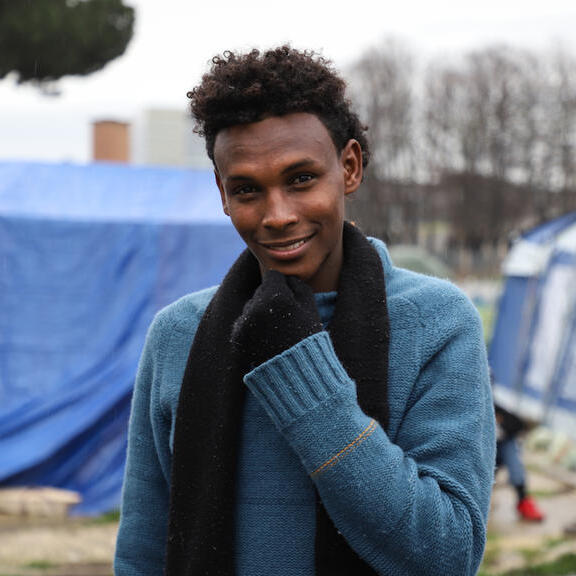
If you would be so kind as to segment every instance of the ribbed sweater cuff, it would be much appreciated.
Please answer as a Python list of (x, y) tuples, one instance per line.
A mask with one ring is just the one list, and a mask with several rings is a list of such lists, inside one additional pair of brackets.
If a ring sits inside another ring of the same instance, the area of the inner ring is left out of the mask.
[(285, 427), (332, 396), (342, 392), (355, 393), (355, 389), (334, 350), (330, 337), (325, 330), (307, 338), (248, 373), (243, 380), (259, 400), (280, 429)]

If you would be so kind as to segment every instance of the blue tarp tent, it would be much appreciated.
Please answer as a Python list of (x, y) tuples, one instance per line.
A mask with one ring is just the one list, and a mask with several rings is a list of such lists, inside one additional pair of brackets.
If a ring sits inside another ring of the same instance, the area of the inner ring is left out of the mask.
[(527, 418), (538, 421), (576, 438), (576, 212), (546, 223), (524, 234), (513, 246), (503, 268), (506, 279), (498, 310), (494, 333), (490, 344), (489, 357), (493, 372), (495, 397), (504, 407), (515, 411)]
[(0, 163), (0, 486), (39, 485), (59, 487), (79, 491), (84, 501), (74, 510), (80, 514), (96, 514), (118, 506), (124, 465), (127, 422), (134, 377), (147, 328), (157, 310), (186, 293), (218, 283), (244, 245), (223, 212), (212, 172), (102, 164), (86, 165), (19, 163)]

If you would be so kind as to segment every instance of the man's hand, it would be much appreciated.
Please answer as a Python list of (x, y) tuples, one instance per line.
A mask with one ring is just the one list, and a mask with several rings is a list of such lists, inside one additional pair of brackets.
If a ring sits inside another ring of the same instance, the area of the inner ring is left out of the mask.
[(313, 291), (307, 284), (293, 276), (286, 276), (277, 271), (271, 270), (266, 273), (261, 284), (252, 297), (245, 305), (241, 314), (235, 322), (232, 329), (231, 340), (244, 365), (250, 370), (291, 347), (307, 337), (323, 329), (316, 307)]

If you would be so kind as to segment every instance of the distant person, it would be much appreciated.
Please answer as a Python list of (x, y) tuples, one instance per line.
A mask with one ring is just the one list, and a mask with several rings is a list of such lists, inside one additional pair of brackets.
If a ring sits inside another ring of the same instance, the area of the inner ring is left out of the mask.
[(544, 520), (544, 515), (537, 505), (535, 501), (527, 492), (526, 470), (522, 458), (521, 447), (519, 443), (519, 436), (526, 428), (525, 424), (520, 418), (496, 404), (495, 411), (497, 426), (497, 450), (496, 463), (497, 467), (506, 467), (508, 476), (508, 483), (514, 488), (517, 498), (516, 509), (520, 518), (530, 522), (540, 522)]
[(135, 386), (115, 568), (116, 576), (200, 575), (221, 576), (403, 575), (468, 576), (475, 574), (483, 556), (495, 458), (494, 414), (480, 320), (471, 302), (452, 284), (394, 267), (385, 245), (344, 220), (345, 198), (359, 189), (369, 154), (364, 128), (345, 96), (345, 84), (325, 58), (285, 46), (264, 52), (226, 53), (213, 59), (211, 69), (189, 96), (197, 129), (205, 138), (224, 210), (247, 246), (220, 286), (185, 296), (159, 313), (150, 328)]

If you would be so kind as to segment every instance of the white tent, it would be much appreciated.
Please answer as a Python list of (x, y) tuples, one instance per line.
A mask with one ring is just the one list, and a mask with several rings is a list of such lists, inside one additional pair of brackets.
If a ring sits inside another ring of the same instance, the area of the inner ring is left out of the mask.
[(494, 378), (494, 393), (496, 401), (524, 417), (538, 421), (576, 438), (576, 212), (544, 224), (523, 235), (513, 246), (503, 268), (505, 283), (499, 305), (495, 328), (489, 351), (489, 356)]

